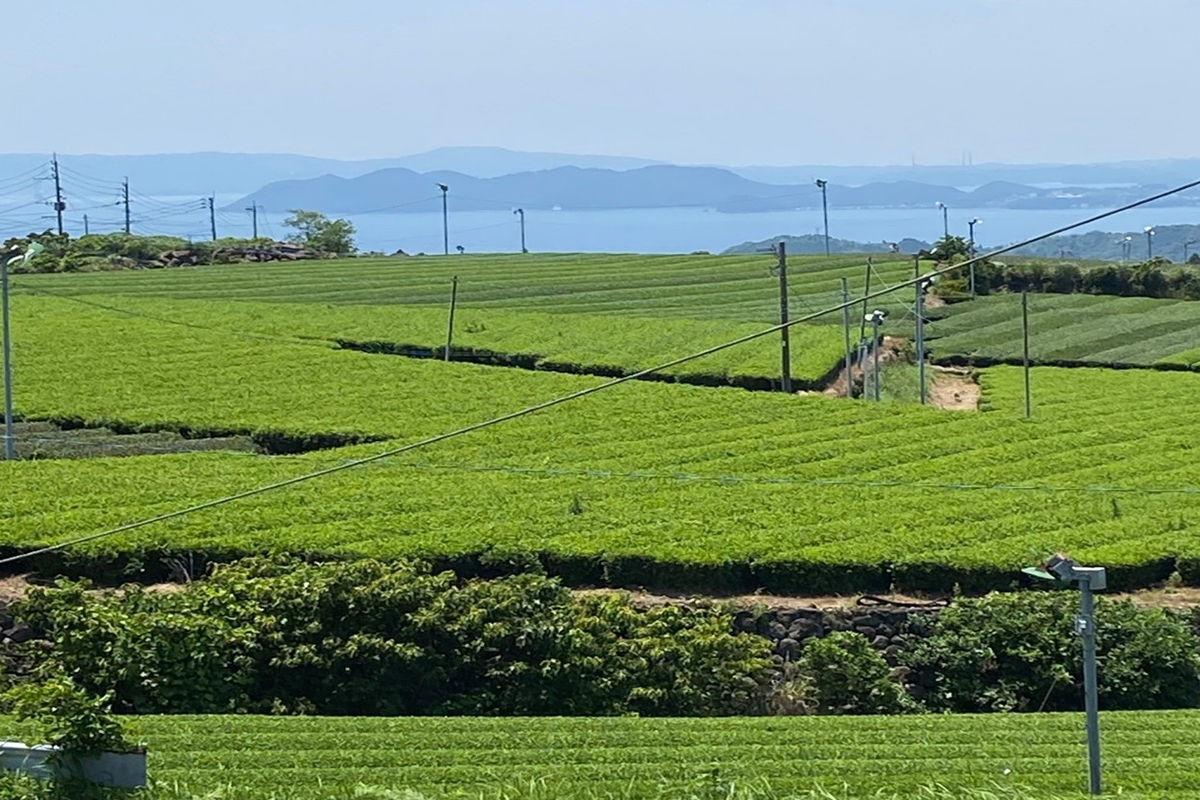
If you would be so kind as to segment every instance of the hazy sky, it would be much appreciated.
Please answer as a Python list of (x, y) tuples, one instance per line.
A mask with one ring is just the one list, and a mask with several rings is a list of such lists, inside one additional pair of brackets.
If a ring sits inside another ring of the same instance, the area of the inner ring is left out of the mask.
[(446, 145), (496, 145), (519, 149), (635, 155), (689, 163), (801, 164), (957, 163), (965, 150), (981, 161), (1085, 161), (1200, 156), (1197, 31), (1200, 27), (1198, 0), (450, 0), (209, 0), (203, 4), (161, 0), (1, 0), (0, 21), (5, 33), (0, 89), (11, 114), (0, 134), (0, 152), (137, 153), (211, 150), (300, 153), (341, 158), (390, 157)]

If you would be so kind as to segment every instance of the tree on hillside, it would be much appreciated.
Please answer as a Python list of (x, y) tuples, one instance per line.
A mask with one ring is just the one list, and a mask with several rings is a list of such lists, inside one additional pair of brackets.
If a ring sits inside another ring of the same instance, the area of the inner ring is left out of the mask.
[(323, 253), (338, 255), (353, 253), (356, 249), (353, 239), (355, 228), (350, 221), (343, 219), (330, 219), (320, 212), (292, 209), (289, 216), (284, 221), (284, 225), (296, 230), (295, 234), (289, 235), (288, 241), (304, 245), (306, 248)]

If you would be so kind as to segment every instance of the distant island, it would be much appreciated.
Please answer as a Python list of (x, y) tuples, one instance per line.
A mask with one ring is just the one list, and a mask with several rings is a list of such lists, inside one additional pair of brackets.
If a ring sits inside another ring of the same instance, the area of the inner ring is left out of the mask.
[[(579, 210), (702, 207), (725, 213), (751, 213), (819, 208), (822, 201), (821, 191), (812, 184), (774, 184), (757, 182), (720, 168), (653, 165), (619, 171), (569, 166), (484, 178), (449, 171), (419, 172), (404, 168), (387, 168), (351, 178), (327, 175), (318, 178), (272, 182), (228, 206), (234, 210), (254, 203), (274, 209), (301, 208), (339, 214), (431, 212), (441, 208), (440, 185), (448, 186), (448, 200), (456, 211), (493, 210), (518, 207), (554, 210)], [(829, 203), (838, 208), (889, 208), (928, 207), (941, 200), (959, 208), (1045, 209), (1108, 208), (1127, 203), (1164, 188), (1159, 186), (1126, 186), (1043, 188), (997, 180), (971, 190), (906, 181), (852, 186), (828, 185)], [(1170, 202), (1177, 206), (1200, 206), (1199, 190), (1175, 195)]]
[[(1196, 265), (1200, 259), (1200, 225), (1156, 226), (1148, 249), (1145, 231), (1115, 232), (1094, 231), (1078, 234), (1059, 235), (1013, 251), (1010, 255), (1062, 259), (1143, 262), (1150, 255), (1177, 263), (1188, 261)], [(824, 236), (811, 234), (802, 236), (783, 235), (762, 240), (744, 242), (725, 249), (724, 254), (745, 254), (765, 251), (781, 240), (786, 244), (788, 252), (796, 254), (821, 254), (825, 252)], [(830, 251), (834, 253), (875, 253), (892, 251), (892, 243), (875, 242), (871, 243), (840, 239), (830, 239)], [(914, 239), (903, 239), (895, 243), (897, 252), (912, 254), (929, 249), (932, 243)]]

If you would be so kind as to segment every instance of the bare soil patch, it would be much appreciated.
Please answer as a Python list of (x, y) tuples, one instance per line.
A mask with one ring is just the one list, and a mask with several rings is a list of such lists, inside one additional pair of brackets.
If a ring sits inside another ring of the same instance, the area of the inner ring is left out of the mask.
[(981, 388), (970, 371), (934, 366), (934, 378), (930, 391), (930, 398), (933, 404), (942, 409), (958, 411), (978, 411), (981, 394)]

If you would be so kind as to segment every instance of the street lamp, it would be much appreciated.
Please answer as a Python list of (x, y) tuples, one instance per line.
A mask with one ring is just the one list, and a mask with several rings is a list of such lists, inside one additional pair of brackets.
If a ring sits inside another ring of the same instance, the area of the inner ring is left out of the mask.
[(1155, 229), (1151, 226), (1146, 226), (1144, 229), (1147, 245), (1147, 259), (1148, 261), (1152, 259), (1152, 238), (1155, 233)]
[(448, 241), (448, 206), (447, 202), (448, 186), (438, 182), (436, 185), (441, 191), (442, 195), (443, 217), (444, 243), (444, 255), (448, 255), (449, 250)]
[(526, 247), (525, 226), (525, 213), (523, 208), (518, 208), (513, 211), (514, 215), (519, 215), (521, 239), (521, 252), (524, 254), (529, 252)]
[(1183, 259), (1184, 263), (1187, 263), (1189, 255), (1189, 250), (1190, 246), (1197, 243), (1197, 240), (1188, 240), (1183, 243), (1183, 249), (1184, 255)]
[(23, 260), (28, 260), (45, 250), (40, 242), (31, 242), (23, 253), (14, 247), (0, 254), (0, 314), (3, 339), (3, 372), (4, 392), (5, 460), (15, 459), (14, 423), (13, 414), (11, 352), (11, 342), (9, 320), (9, 266)]
[(1080, 614), (1076, 617), (1074, 631), (1083, 641), (1085, 698), (1089, 767), (1089, 792), (1094, 795), (1101, 794), (1100, 742), (1099, 738), (1096, 633), (1093, 592), (1106, 589), (1106, 570), (1102, 567), (1082, 567), (1064, 554), (1056, 554), (1040, 567), (1023, 568), (1022, 572), (1036, 579), (1050, 581), (1063, 588), (1078, 584), (1081, 595)]
[(935, 204), (936, 207), (941, 209), (943, 215), (944, 227), (944, 236), (948, 238), (949, 234), (948, 227), (948, 206), (941, 201), (937, 201)]
[(830, 255), (830, 242), (827, 203), (827, 181), (822, 179), (815, 179), (815, 185), (821, 190), (822, 196), (822, 202), (824, 225), (825, 253), (827, 257)]
[(974, 231), (975, 225), (984, 222), (981, 218), (975, 217), (968, 222), (969, 230), (969, 260), (972, 262), (969, 266), (969, 291), (971, 296), (974, 297), (976, 293), (975, 286), (975, 266), (973, 262), (975, 255), (975, 238)]

